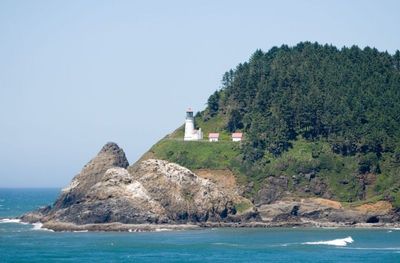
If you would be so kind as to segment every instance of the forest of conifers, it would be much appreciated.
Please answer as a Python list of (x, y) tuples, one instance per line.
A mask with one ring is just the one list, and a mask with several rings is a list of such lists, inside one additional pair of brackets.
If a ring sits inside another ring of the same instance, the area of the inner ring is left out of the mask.
[[(345, 155), (363, 154), (372, 159), (380, 158), (383, 152), (393, 153), (393, 158), (400, 162), (400, 51), (396, 51), (394, 55), (367, 47), (361, 50), (358, 46), (346, 47), (339, 49), (331, 45), (321, 45), (317, 43), (304, 42), (292, 47), (284, 46), (274, 47), (267, 52), (257, 50), (248, 61), (225, 73), (222, 82), (222, 88), (209, 97), (207, 110), (203, 114), (206, 119), (219, 114), (225, 115), (228, 121), (226, 127), (228, 131), (243, 130), (247, 136), (242, 150), (245, 160), (255, 162), (261, 159), (267, 154), (279, 155), (291, 147), (291, 142), (300, 136), (308, 140), (316, 140), (323, 139), (330, 143), (333, 152)], [(359, 169), (370, 169), (367, 165)]]

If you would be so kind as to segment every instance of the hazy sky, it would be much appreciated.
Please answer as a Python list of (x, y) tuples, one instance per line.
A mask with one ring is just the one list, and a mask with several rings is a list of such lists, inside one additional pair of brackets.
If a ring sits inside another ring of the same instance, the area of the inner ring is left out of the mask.
[(0, 0), (0, 187), (64, 187), (100, 149), (107, 141), (115, 141), (124, 149), (131, 164), (154, 143), (183, 123), (187, 106), (202, 111), (209, 95), (219, 87), (222, 74), (248, 58), (257, 49), (267, 50), (276, 45), (286, 44), (293, 45), (301, 41), (316, 41), (341, 47), (355, 44), (364, 47), (368, 45), (391, 53), (400, 48), (400, 1), (239, 1), (140, 1), (32, 1)]

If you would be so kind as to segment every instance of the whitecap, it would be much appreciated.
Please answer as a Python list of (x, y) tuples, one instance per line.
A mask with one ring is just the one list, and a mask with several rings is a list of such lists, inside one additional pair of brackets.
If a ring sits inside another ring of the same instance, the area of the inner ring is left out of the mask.
[(19, 219), (15, 219), (3, 218), (5, 219), (0, 219), (0, 223), (21, 223), (21, 220)]
[(32, 226), (33, 224), (33, 228), (31, 229), (36, 230), (41, 230), (43, 225), (42, 223), (33, 223)]
[(348, 237), (340, 239), (337, 239), (325, 241), (307, 242), (302, 243), (302, 244), (311, 245), (324, 245), (341, 246), (346, 246), (349, 244), (353, 243), (354, 241), (351, 236)]
[(43, 228), (43, 224), (39, 222), (31, 224), (33, 225), (33, 226), (32, 230), (36, 230), (47, 231), (54, 232), (54, 230), (46, 228)]
[(77, 230), (72, 232), (76, 233), (81, 233), (88, 232), (88, 230)]

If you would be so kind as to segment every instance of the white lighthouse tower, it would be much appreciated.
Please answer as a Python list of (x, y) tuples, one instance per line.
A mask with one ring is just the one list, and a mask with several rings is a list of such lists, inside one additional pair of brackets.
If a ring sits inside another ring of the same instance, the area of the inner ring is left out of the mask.
[(184, 141), (190, 141), (199, 140), (203, 139), (203, 135), (201, 129), (197, 130), (194, 129), (194, 120), (193, 111), (190, 107), (186, 112), (185, 127)]

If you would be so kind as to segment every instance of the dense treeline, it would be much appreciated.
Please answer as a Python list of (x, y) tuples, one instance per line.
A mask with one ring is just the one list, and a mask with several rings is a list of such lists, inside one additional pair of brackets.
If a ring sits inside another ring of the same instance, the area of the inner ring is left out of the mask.
[(246, 134), (246, 140), (243, 146), (244, 159), (253, 162), (261, 159), (267, 154), (279, 155), (291, 147), (291, 142), (300, 136), (308, 140), (324, 139), (329, 142), (334, 152), (346, 155), (362, 154), (370, 159), (379, 158), (383, 152), (391, 152), (400, 162), (400, 52), (398, 51), (393, 55), (368, 47), (361, 49), (356, 46), (339, 49), (333, 46), (307, 42), (291, 47), (286, 46), (274, 47), (267, 52), (257, 50), (248, 61), (225, 73), (222, 82), (223, 88), (209, 97), (207, 113), (210, 118), (220, 113), (227, 118), (227, 131), (243, 130)]

